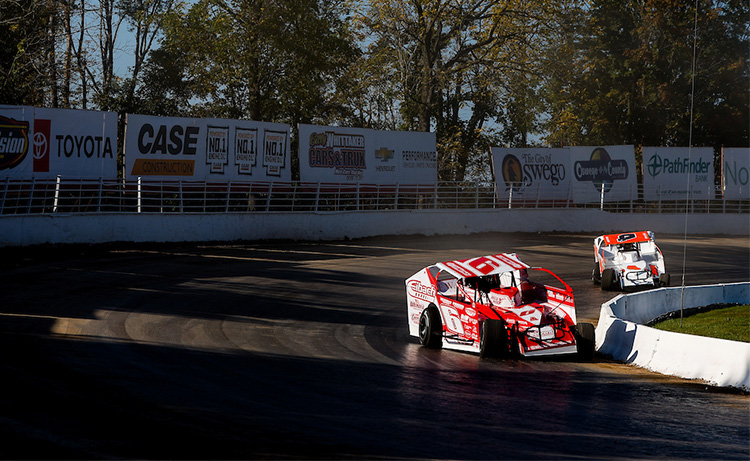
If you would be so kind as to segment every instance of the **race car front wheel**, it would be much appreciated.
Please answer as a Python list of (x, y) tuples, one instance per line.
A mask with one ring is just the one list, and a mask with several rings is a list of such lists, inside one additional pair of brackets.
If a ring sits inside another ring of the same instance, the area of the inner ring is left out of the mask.
[(595, 262), (594, 267), (592, 273), (592, 282), (596, 285), (602, 284), (601, 283), (601, 274), (599, 270), (599, 264)]
[(509, 351), (508, 336), (507, 329), (504, 322), (498, 319), (486, 319), (482, 324), (480, 334), (480, 357), (485, 358), (500, 358), (506, 356)]
[(419, 338), (422, 345), (429, 348), (442, 348), (442, 323), (441, 318), (436, 306), (431, 305), (423, 311), (420, 317), (419, 324)]

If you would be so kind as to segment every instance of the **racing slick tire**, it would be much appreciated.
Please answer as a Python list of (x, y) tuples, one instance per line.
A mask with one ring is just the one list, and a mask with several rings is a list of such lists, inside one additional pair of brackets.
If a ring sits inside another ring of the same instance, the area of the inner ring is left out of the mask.
[(419, 322), (419, 335), (420, 343), (424, 346), (430, 348), (438, 349), (442, 347), (442, 321), (440, 315), (436, 306), (430, 304), (421, 314)]
[(602, 272), (601, 279), (601, 289), (605, 291), (610, 291), (614, 289), (616, 280), (615, 279), (615, 273), (614, 269), (606, 269)]
[(581, 360), (592, 361), (595, 349), (595, 329), (593, 324), (584, 322), (575, 325), (574, 334), (576, 342), (577, 354)]
[(504, 321), (497, 319), (486, 319), (482, 324), (480, 332), (480, 358), (501, 358), (506, 357), (509, 351), (508, 334)]
[(600, 285), (601, 283), (602, 276), (599, 270), (599, 264), (595, 262), (594, 267), (592, 273), (592, 282), (596, 285)]
[(668, 273), (662, 273), (659, 280), (659, 285), (665, 287), (669, 287), (670, 285), (670, 274)]

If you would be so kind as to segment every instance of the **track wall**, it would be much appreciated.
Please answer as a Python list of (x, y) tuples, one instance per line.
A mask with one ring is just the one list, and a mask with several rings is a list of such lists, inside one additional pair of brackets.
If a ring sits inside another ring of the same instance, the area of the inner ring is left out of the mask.
[(139, 242), (223, 241), (268, 239), (331, 240), (382, 235), (434, 234), (466, 234), (484, 232), (588, 232), (593, 233), (618, 232), (630, 229), (647, 229), (659, 233), (684, 233), (686, 223), (688, 234), (717, 234), (750, 235), (750, 219), (747, 214), (651, 214), (611, 213), (593, 209), (500, 209), (496, 210), (434, 210), (302, 213), (281, 213), (153, 214), (149, 213), (12, 215), (0, 216), (0, 246), (23, 246), (39, 244), (84, 243), (100, 243), (122, 241)]

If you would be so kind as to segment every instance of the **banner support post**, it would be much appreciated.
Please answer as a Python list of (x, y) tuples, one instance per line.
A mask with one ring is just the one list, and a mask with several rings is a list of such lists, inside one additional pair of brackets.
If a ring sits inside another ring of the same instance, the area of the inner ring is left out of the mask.
[(58, 206), (60, 187), (61, 180), (61, 176), (57, 174), (56, 179), (55, 192), (54, 196), (53, 209), (53, 213), (57, 212)]
[(513, 185), (511, 184), (509, 191), (508, 203), (508, 207), (506, 208), (511, 209), (512, 207), (512, 203), (513, 189)]
[(318, 212), (319, 208), (320, 188), (320, 181), (318, 181), (317, 184), (316, 189), (315, 204), (314, 211), (317, 212)]
[(141, 200), (142, 196), (141, 183), (141, 179), (140, 175), (137, 179), (137, 213), (141, 213)]

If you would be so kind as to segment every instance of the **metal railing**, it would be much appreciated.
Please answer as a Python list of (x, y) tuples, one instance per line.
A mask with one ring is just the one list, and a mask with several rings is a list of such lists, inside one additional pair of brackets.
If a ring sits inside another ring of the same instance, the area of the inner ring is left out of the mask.
[(581, 184), (569, 187), (567, 192), (497, 190), (493, 182), (440, 182), (435, 185), (400, 185), (306, 183), (298, 182), (239, 182), (155, 181), (111, 179), (57, 179), (18, 180), (7, 178), (0, 182), (0, 216), (65, 213), (243, 213), (368, 211), (425, 209), (552, 208), (598, 208), (609, 212), (642, 213), (750, 213), (750, 200), (724, 200), (720, 189), (693, 190), (683, 198), (656, 190), (646, 190), (640, 185), (634, 188), (627, 197), (609, 195), (606, 190), (592, 194), (592, 184)]

